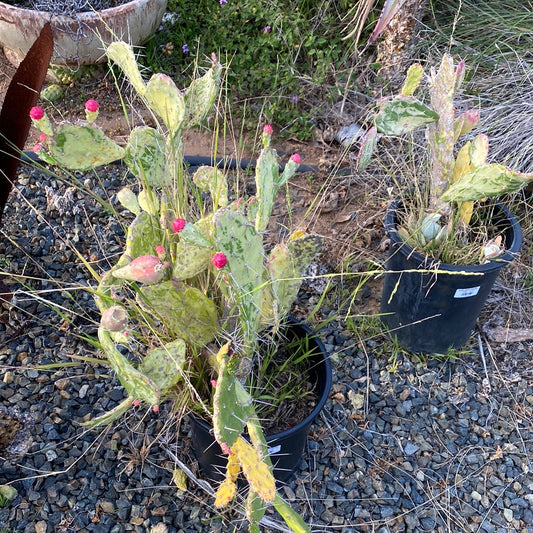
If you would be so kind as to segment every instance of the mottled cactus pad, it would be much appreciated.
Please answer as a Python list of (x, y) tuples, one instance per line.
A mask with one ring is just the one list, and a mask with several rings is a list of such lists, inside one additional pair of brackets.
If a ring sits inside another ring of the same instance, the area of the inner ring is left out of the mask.
[(76, 125), (65, 123), (57, 127), (54, 133), (53, 142), (49, 146), (49, 154), (57, 164), (73, 170), (83, 171), (119, 160), (124, 156), (124, 149), (107, 137), (99, 127), (87, 125)]
[(217, 310), (215, 304), (199, 289), (192, 287), (182, 287), (172, 281), (167, 281), (156, 285), (146, 286), (141, 289), (143, 299), (154, 314), (159, 317), (172, 336), (178, 337), (189, 343), (200, 345), (205, 345), (213, 339), (217, 331)]

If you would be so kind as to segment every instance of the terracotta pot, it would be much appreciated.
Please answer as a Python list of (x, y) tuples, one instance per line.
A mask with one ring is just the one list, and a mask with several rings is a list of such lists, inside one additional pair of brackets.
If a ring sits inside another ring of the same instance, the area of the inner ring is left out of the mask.
[(125, 40), (135, 46), (144, 42), (155, 32), (161, 21), (167, 5), (167, 0), (133, 0), (120, 6), (98, 11), (83, 12), (74, 17), (55, 15), (45, 12), (22, 8), (0, 2), (0, 43), (4, 48), (4, 52), (9, 61), (17, 66), (38, 36), (41, 29), (46, 21), (50, 21), (54, 38), (54, 52), (51, 63), (57, 65), (74, 65), (95, 64), (104, 60), (103, 42), (107, 44), (117, 39)]

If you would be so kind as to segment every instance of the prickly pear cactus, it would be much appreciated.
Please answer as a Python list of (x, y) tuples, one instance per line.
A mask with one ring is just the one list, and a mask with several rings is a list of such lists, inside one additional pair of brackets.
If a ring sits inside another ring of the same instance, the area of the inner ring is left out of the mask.
[(271, 216), (274, 201), (279, 188), (279, 170), (276, 151), (267, 145), (262, 151), (257, 161), (256, 170), (257, 210), (255, 221), (255, 227), (258, 233), (265, 231)]
[(240, 436), (235, 442), (231, 448), (231, 453), (235, 455), (248, 482), (251, 490), (257, 494), (261, 499), (267, 502), (272, 502), (276, 494), (275, 480), (266, 463), (264, 462), (255, 448)]
[(159, 115), (168, 129), (171, 136), (175, 135), (178, 130), (181, 129), (185, 113), (185, 104), (183, 95), (169, 76), (162, 74), (154, 74), (147, 84), (144, 94), (150, 108)]
[(140, 73), (132, 47), (127, 43), (119, 41), (109, 44), (105, 51), (107, 57), (119, 66), (139, 95), (144, 96), (146, 90), (146, 86)]
[(160, 318), (166, 329), (175, 337), (180, 337), (188, 343), (202, 346), (213, 340), (217, 331), (217, 309), (213, 301), (206, 296), (202, 291), (194, 287), (179, 286), (172, 281), (167, 281), (154, 285), (141, 287), (141, 293), (146, 306), (156, 315)]
[(451, 185), (443, 195), (443, 200), (458, 202), (465, 202), (477, 200), (489, 196), (496, 196), (505, 193), (517, 192), (533, 181), (533, 173), (524, 173), (518, 172), (501, 165), (493, 163), (494, 164), (485, 164), (474, 168), (463, 176), (461, 180)]
[(222, 346), (217, 355), (218, 373), (213, 401), (213, 423), (215, 438), (222, 448), (231, 448), (242, 433), (246, 423), (255, 413), (252, 400), (239, 381), (235, 379), (236, 366), (240, 363), (238, 357), (231, 347), (231, 342)]
[(264, 254), (262, 237), (256, 231), (254, 226), (242, 212), (233, 205), (216, 213), (213, 220), (215, 243), (216, 250), (225, 254), (227, 258), (227, 266), (224, 273), (220, 278), (220, 284), (226, 291), (231, 301), (238, 307), (242, 329), (245, 336), (245, 344), (250, 344), (255, 342), (260, 314), (262, 298), (261, 289), (263, 282), (263, 270)]
[[(302, 273), (321, 248), (319, 237), (296, 232), (284, 245), (276, 246), (267, 261), (262, 234), (267, 227), (277, 193), (296, 172), (301, 158), (295, 153), (281, 171), (275, 150), (270, 146), (271, 126), (264, 128), (263, 148), (256, 167), (257, 197), (251, 202), (240, 199), (230, 203), (227, 179), (220, 169), (202, 166), (191, 178), (185, 173), (182, 129), (200, 124), (208, 115), (216, 100), (222, 67), (213, 55), (211, 68), (182, 92), (167, 75), (155, 74), (146, 82), (143, 78), (131, 46), (124, 43), (113, 43), (106, 50), (107, 57), (118, 65), (153, 114), (158, 126), (133, 128), (124, 148), (111, 140), (94, 124), (98, 117), (98, 103), (90, 98), (85, 104), (86, 120), (77, 124), (52, 125), (42, 108), (34, 108), (30, 116), (42, 133), (42, 158), (71, 169), (90, 169), (121, 158), (137, 179), (140, 190), (136, 195), (131, 188), (124, 188), (116, 195), (120, 204), (136, 216), (127, 229), (124, 252), (112, 268), (100, 276), (93, 272), (99, 283), (94, 298), (102, 316), (98, 336), (101, 348), (128, 397), (113, 410), (89, 422), (90, 426), (111, 423), (140, 401), (155, 407), (168, 396), (192, 365), (188, 359), (217, 338), (225, 327), (239, 338), (238, 351), (233, 351), (228, 344), (221, 348), (215, 361), (209, 361), (217, 375), (213, 398), (213, 426), (216, 439), (229, 456), (226, 477), (216, 494), (215, 506), (227, 505), (235, 496), (237, 477), (241, 471), (250, 486), (247, 508), (251, 531), (257, 531), (267, 503), (275, 504), (287, 521), (304, 531), (277, 493), (267, 446), (250, 394), (245, 388), (246, 364), (250, 362), (261, 330), (287, 312), (296, 295)], [(208, 208), (205, 199), (210, 196), (212, 209)], [(198, 204), (191, 208), (192, 198), (198, 199)], [(246, 429), (251, 443), (242, 437)]]
[(127, 209), (135, 215), (140, 215), (141, 211), (137, 197), (129, 187), (123, 187), (117, 194), (117, 198), (121, 205)]
[(186, 92), (184, 97), (185, 101), (184, 128), (191, 128), (200, 124), (207, 116), (216, 100), (222, 67), (213, 53), (212, 60), (212, 66), (203, 77), (193, 80)]
[(156, 386), (163, 396), (169, 393), (172, 388), (181, 378), (181, 374), (185, 363), (186, 347), (185, 341), (179, 338), (160, 347), (152, 349), (144, 358), (139, 368), (139, 370), (149, 378)]
[(171, 182), (167, 167), (165, 155), (165, 139), (163, 135), (153, 128), (147, 127), (136, 127), (130, 134), (124, 153), (124, 161), (130, 170), (143, 184), (155, 187), (161, 187), (165, 185), (170, 185)]
[(217, 168), (206, 166), (200, 166), (193, 176), (193, 181), (200, 190), (210, 192), (213, 204), (213, 211), (215, 211), (219, 208), (225, 208), (228, 204), (228, 186), (226, 176)]
[(136, 217), (129, 227), (127, 233), (125, 255), (130, 258), (135, 258), (140, 256), (152, 254), (156, 244), (164, 243), (165, 235), (158, 222), (157, 218), (145, 211), (143, 211)]
[(236, 455), (232, 453), (229, 454), (226, 469), (226, 473), (224, 481), (221, 483), (216, 492), (214, 505), (218, 508), (222, 507), (230, 503), (236, 495), (237, 487), (237, 478), (240, 471), (240, 465)]
[(57, 164), (70, 169), (83, 171), (116, 161), (122, 158), (124, 154), (124, 149), (107, 137), (99, 127), (87, 125), (75, 125), (66, 123), (57, 126), (52, 139), (48, 146), (49, 154)]
[(424, 72), (422, 66), (419, 64), (414, 64), (409, 67), (404, 84), (401, 90), (401, 94), (405, 96), (412, 96), (413, 94), (419, 86), (423, 76)]
[[(533, 180), (533, 173), (520, 173), (496, 163), (487, 164), (488, 140), (485, 135), (478, 135), (455, 153), (454, 144), (458, 139), (472, 131), (479, 122), (479, 111), (470, 109), (456, 117), (453, 99), (465, 76), (465, 63), (460, 61), (455, 68), (451, 56), (444, 54), (438, 69), (432, 69), (429, 78), (429, 105), (424, 104), (413, 96), (423, 76), (422, 66), (416, 64), (409, 69), (401, 94), (393, 98), (387, 98), (377, 103), (381, 109), (374, 119), (374, 124), (363, 139), (358, 158), (358, 169), (364, 169), (369, 164), (380, 134), (399, 135), (426, 126), (429, 169), (428, 203), (418, 213), (408, 217), (408, 225), (398, 230), (412, 243), (421, 243), (429, 251), (433, 251), (437, 243), (448, 237), (454, 238), (453, 224), (457, 221), (464, 226), (470, 222), (474, 207), (472, 202), (490, 196), (495, 197), (502, 194), (517, 191)], [(434, 239), (428, 239), (429, 235), (434, 235)], [(442, 216), (443, 224), (438, 222)]]
[(174, 248), (175, 256), (173, 263), (173, 272), (172, 276), (174, 280), (187, 280), (207, 270), (209, 266), (212, 253), (210, 249), (183, 242), (178, 242)]
[(272, 318), (274, 323), (277, 317), (286, 315), (296, 298), (302, 282), (302, 275), (309, 265), (317, 256), (322, 248), (322, 238), (314, 234), (305, 234), (301, 232), (295, 232), (286, 243), (280, 243), (273, 248), (268, 259), (267, 266), (271, 281), (270, 288), (273, 294), (272, 303), (276, 308), (275, 314)]
[(56, 84), (51, 84), (41, 91), (41, 99), (52, 103), (60, 101), (64, 95), (64, 89), (60, 85)]
[(104, 352), (112, 368), (116, 374), (123, 387), (132, 398), (137, 398), (151, 405), (158, 405), (161, 397), (161, 392), (153, 381), (149, 377), (139, 370), (135, 368), (120, 352), (115, 345), (109, 333), (103, 327), (99, 327), (98, 332), (98, 337)]

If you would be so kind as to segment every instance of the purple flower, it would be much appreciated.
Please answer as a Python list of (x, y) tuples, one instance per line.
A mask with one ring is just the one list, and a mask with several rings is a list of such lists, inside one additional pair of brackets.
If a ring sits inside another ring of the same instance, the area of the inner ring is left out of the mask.
[(227, 4), (227, 0), (219, 0), (219, 4), (222, 5)]
[(265, 26), (263, 31), (265, 32), (263, 33), (270, 33), (271, 29), (272, 29), (270, 25), (266, 25), (268, 26)]
[(293, 104), (297, 104), (299, 100), (299, 97), (296, 95), (292, 95), (289, 100), (290, 103)]
[(183, 44), (185, 45), (182, 45), (182, 49), (183, 53), (187, 53), (189, 52), (189, 48), (187, 44)]

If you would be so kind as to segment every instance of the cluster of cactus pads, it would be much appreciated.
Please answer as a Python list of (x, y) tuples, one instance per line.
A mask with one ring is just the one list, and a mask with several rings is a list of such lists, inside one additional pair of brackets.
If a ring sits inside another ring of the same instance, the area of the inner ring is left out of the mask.
[[(238, 199), (230, 202), (226, 177), (217, 167), (200, 167), (190, 178), (186, 173), (183, 161), (182, 132), (203, 120), (211, 109), (217, 93), (221, 67), (214, 57), (210, 69), (182, 93), (166, 75), (155, 74), (147, 83), (142, 79), (132, 49), (123, 42), (110, 44), (106, 53), (121, 69), (152, 112), (163, 122), (163, 128), (140, 127), (133, 129), (125, 147), (115, 143), (95, 124), (99, 107), (93, 99), (86, 102), (86, 120), (77, 124), (64, 123), (53, 126), (41, 108), (34, 108), (31, 114), (34, 124), (44, 133), (36, 149), (43, 160), (69, 169), (87, 170), (121, 158), (142, 185), (138, 194), (126, 186), (118, 194), (119, 202), (136, 216), (127, 231), (125, 251), (113, 268), (100, 277), (95, 299), (102, 316), (97, 336), (110, 365), (129, 395), (117, 408), (89, 422), (90, 426), (109, 423), (141, 401), (156, 409), (191, 367), (187, 359), (218, 338), (219, 334), (230, 325), (238, 332), (238, 350), (232, 343), (223, 345), (213, 363), (217, 378), (214, 382), (213, 424), (217, 441), (229, 457), (226, 478), (216, 495), (216, 506), (226, 505), (234, 498), (237, 474), (241, 471), (249, 482), (248, 513), (251, 531), (257, 531), (267, 502), (272, 502), (294, 531), (307, 531), (305, 524), (277, 494), (266, 444), (251, 396), (244, 386), (241, 371), (244, 362), (251, 360), (260, 330), (278, 325), (297, 295), (302, 274), (321, 248), (321, 239), (316, 235), (296, 232), (266, 253), (263, 240), (277, 192), (295, 174), (300, 160), (296, 153), (280, 172), (276, 151), (270, 147), (271, 127), (264, 126), (263, 147), (256, 166), (256, 196), (248, 200)], [(199, 196), (209, 198), (213, 209), (189, 208), (191, 186)], [(135, 348), (140, 341), (147, 347), (140, 363), (134, 364), (124, 353)], [(251, 444), (242, 438), (246, 426)]]
[[(451, 55), (445, 54), (438, 70), (432, 69), (429, 79), (429, 106), (412, 96), (419, 86), (424, 74), (422, 66), (416, 63), (409, 68), (405, 82), (399, 95), (378, 101), (379, 110), (361, 145), (359, 156), (359, 169), (367, 168), (381, 134), (396, 136), (425, 127), (429, 162), (429, 196), (427, 208), (411, 222), (405, 238), (423, 247), (431, 243), (437, 244), (450, 234), (457, 223), (466, 227), (470, 222), (475, 201), (488, 197), (495, 197), (505, 193), (518, 191), (533, 179), (533, 174), (521, 173), (496, 163), (488, 163), (488, 137), (480, 133), (456, 151), (455, 144), (460, 137), (471, 132), (478, 123), (480, 116), (478, 109), (470, 109), (457, 116), (453, 100), (465, 77), (465, 65), (462, 61), (455, 67)], [(444, 225), (440, 220), (448, 220)]]

